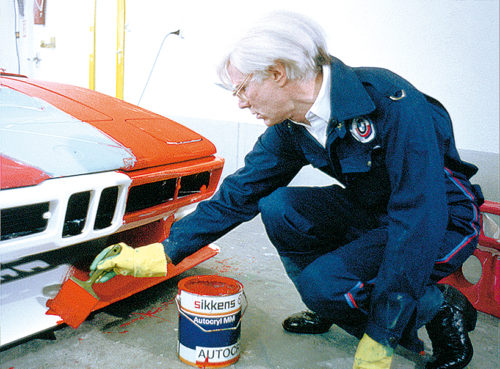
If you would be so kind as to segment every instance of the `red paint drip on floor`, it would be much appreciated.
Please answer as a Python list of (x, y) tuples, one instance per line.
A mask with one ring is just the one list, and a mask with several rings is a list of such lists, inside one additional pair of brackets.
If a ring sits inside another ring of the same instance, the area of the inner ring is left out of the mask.
[(229, 273), (240, 275), (242, 274), (241, 272), (237, 273), (239, 269), (232, 260), (234, 258), (225, 258), (227, 259), (219, 260), (215, 260), (215, 263), (220, 264), (215, 266), (215, 270), (218, 274), (222, 274)]
[[(154, 307), (145, 312), (135, 312), (130, 314), (135, 316), (134, 318), (120, 325), (119, 324), (119, 328), (123, 328), (128, 327), (137, 322), (149, 318), (155, 318), (161, 320), (159, 321), (164, 321), (168, 322), (169, 320), (162, 317), (158, 316), (158, 314), (164, 311), (171, 305), (175, 303), (175, 298), (162, 303), (160, 306)], [(122, 334), (128, 333), (128, 330), (124, 330), (119, 332), (104, 332), (109, 334), (113, 333), (117, 333)]]

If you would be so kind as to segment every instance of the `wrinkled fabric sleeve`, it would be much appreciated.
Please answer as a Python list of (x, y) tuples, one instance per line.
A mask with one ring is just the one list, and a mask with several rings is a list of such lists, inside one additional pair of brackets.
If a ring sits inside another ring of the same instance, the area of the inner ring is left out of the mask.
[(163, 243), (166, 253), (172, 260), (176, 264), (202, 247), (216, 240), (243, 222), (250, 220), (258, 214), (258, 201), (272, 192), (279, 187), (286, 186), (306, 163), (304, 158), (300, 151), (296, 149), (296, 145), (287, 128), (287, 122), (269, 128), (261, 135), (253, 148), (245, 158), (244, 166), (231, 175), (225, 178), (216, 194), (210, 199), (199, 204), (194, 212), (174, 223), (169, 236)]
[(429, 280), (447, 224), (447, 209), (444, 174), (443, 154), (433, 121), (432, 110), (419, 92), (413, 91), (403, 100), (391, 103), (387, 111), (385, 135), (386, 156), (385, 161), (390, 180), (391, 192), (384, 224), (387, 228), (388, 240), (371, 299), (371, 308), (366, 333), (376, 341), (387, 346), (395, 347), (400, 339), (407, 324), (416, 312), (417, 302), (423, 295)]

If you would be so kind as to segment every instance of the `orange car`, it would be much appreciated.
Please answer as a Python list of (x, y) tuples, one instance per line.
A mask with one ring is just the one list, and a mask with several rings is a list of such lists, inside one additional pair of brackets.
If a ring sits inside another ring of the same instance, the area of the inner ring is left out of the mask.
[[(103, 248), (112, 243), (125, 242), (134, 247), (164, 240), (168, 235), (172, 222), (214, 193), (220, 178), (224, 161), (215, 155), (216, 149), (210, 141), (178, 123), (124, 101), (83, 88), (55, 83), (35, 81), (22, 76), (2, 73), (0, 77), (0, 263), (0, 327), (0, 347), (61, 324), (60, 317), (47, 314), (46, 302), (56, 294), (62, 282), (70, 272), (86, 280), (91, 259)], [(119, 276), (115, 282), (102, 284), (95, 288), (101, 299), (96, 309), (133, 294), (168, 278), (153, 278), (137, 279)], [(217, 247), (210, 244), (169, 271), (169, 278), (217, 254)]]

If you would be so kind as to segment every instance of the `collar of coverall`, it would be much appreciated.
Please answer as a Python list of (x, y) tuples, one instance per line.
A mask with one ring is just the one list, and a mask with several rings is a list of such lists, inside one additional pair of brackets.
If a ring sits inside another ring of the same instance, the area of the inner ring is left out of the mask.
[(331, 70), (331, 112), (330, 121), (340, 122), (368, 114), (375, 110), (375, 105), (365, 89), (362, 83), (352, 68), (346, 65), (337, 58), (332, 57)]

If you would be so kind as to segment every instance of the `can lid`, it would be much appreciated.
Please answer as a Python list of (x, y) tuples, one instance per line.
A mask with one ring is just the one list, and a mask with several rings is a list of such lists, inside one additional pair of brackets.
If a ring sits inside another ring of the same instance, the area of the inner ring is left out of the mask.
[(200, 276), (193, 276), (182, 279), (178, 284), (179, 291), (182, 290), (194, 294), (206, 296), (225, 296), (237, 294), (242, 291), (243, 285), (238, 281), (231, 278), (214, 275), (202, 275)]

